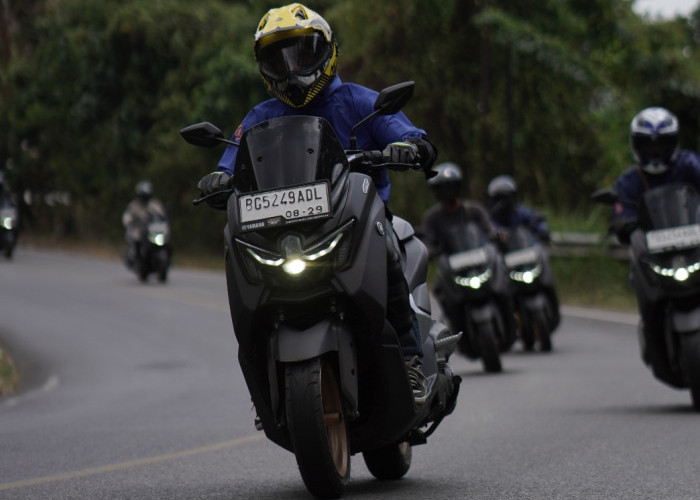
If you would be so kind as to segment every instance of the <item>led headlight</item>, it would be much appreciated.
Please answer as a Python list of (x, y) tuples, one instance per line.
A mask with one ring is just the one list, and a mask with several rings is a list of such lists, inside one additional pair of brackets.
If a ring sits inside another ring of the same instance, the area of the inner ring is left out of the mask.
[(534, 282), (540, 275), (542, 271), (542, 267), (538, 264), (530, 269), (522, 270), (511, 270), (509, 273), (510, 278), (514, 281), (530, 284)]
[(454, 281), (457, 285), (474, 289), (478, 289), (485, 283), (489, 280), (492, 274), (491, 269), (487, 268), (486, 270), (479, 274), (470, 276), (455, 276)]
[(1, 223), (2, 223), (2, 227), (8, 230), (12, 230), (14, 226), (14, 218), (9, 216), (2, 218)]
[(683, 266), (668, 268), (662, 267), (656, 264), (648, 263), (649, 266), (652, 271), (659, 275), (667, 278), (671, 278), (679, 282), (686, 282), (692, 275), (700, 270), (700, 261), (688, 266)]
[(246, 253), (252, 257), (259, 264), (269, 267), (280, 267), (287, 275), (296, 276), (302, 274), (307, 267), (308, 263), (316, 261), (330, 254), (337, 248), (341, 241), (354, 224), (354, 220), (346, 224), (317, 243), (309, 247), (302, 249), (299, 237), (291, 235), (286, 237), (282, 240), (283, 254), (271, 252), (251, 245), (240, 240), (237, 240), (239, 244), (244, 246)]

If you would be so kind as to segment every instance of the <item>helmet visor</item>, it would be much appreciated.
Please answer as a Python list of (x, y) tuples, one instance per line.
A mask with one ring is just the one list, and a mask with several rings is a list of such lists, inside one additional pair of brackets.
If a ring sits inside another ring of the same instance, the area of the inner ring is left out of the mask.
[(656, 136), (642, 135), (634, 135), (632, 138), (632, 145), (638, 156), (641, 164), (647, 164), (655, 161), (665, 163), (669, 163), (678, 144), (678, 136), (674, 134), (671, 135), (660, 135)]
[(274, 80), (284, 80), (292, 73), (300, 75), (310, 75), (317, 71), (325, 62), (329, 58), (331, 49), (330, 45), (320, 33), (314, 33), (307, 35), (284, 39), (266, 46), (260, 49), (258, 57), (260, 71), (266, 76)]

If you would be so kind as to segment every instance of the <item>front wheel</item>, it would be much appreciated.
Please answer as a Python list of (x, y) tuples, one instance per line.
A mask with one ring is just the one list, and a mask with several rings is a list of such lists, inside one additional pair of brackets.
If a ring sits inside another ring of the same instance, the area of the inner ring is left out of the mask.
[(363, 457), (368, 469), (373, 476), (381, 480), (395, 480), (404, 476), (408, 471), (410, 467), (412, 459), (412, 448), (408, 442), (403, 441), (374, 450), (363, 452)]
[(552, 351), (551, 331), (549, 326), (550, 322), (545, 311), (538, 311), (533, 314), (533, 324), (535, 332), (535, 337), (539, 340), (540, 346), (540, 350), (543, 352), (548, 352)]
[(502, 367), (499, 354), (500, 350), (497, 342), (494, 321), (486, 323), (482, 323), (477, 326), (477, 337), (483, 366), (485, 371), (491, 373), (502, 372)]
[(682, 336), (682, 343), (683, 359), (685, 367), (685, 371), (688, 384), (691, 394), (691, 398), (693, 406), (696, 410), (700, 411), (700, 332)]
[(285, 368), (287, 421), (296, 459), (304, 484), (313, 495), (323, 498), (337, 498), (342, 495), (344, 487), (350, 475), (350, 451), (347, 428), (343, 413), (341, 393), (335, 367), (330, 358), (325, 357), (287, 364)]

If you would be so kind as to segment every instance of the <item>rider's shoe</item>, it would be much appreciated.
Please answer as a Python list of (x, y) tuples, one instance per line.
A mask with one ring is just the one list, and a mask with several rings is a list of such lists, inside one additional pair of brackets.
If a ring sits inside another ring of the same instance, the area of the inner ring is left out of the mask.
[(426, 378), (423, 372), (417, 356), (415, 356), (406, 362), (406, 367), (409, 380), (413, 393), (415, 403), (422, 404), (426, 402), (427, 398)]

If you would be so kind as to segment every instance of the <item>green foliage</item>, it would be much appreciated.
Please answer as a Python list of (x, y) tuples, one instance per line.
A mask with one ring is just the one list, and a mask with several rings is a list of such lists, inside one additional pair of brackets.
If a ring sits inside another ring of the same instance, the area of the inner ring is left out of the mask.
[[(396, 0), (384, 3), (367, 0), (317, 0), (307, 3), (330, 21), (340, 45), (339, 72), (342, 78), (377, 89), (404, 80), (416, 80), (416, 95), (404, 110), (415, 124), (426, 130), (440, 152), (438, 161), (454, 161), (463, 166), (468, 179), (466, 195), (483, 200), (487, 182), (500, 172), (516, 175), (522, 198), (566, 225), (563, 214), (592, 211), (588, 196), (595, 188), (611, 183), (631, 160), (627, 144), (628, 121), (642, 107), (659, 104), (671, 108), (681, 119), (683, 145), (696, 150), (700, 145), (700, 11), (690, 18), (655, 23), (635, 16), (628, 1), (596, 0), (541, 0), (533, 10), (531, 3), (508, 0)], [(197, 179), (214, 168), (222, 150), (209, 152), (186, 145), (177, 132), (187, 124), (209, 120), (230, 134), (251, 106), (267, 97), (252, 56), (253, 33), (262, 14), (279, 3), (269, 0), (188, 0), (7, 1), (9, 7), (0, 13), (0, 26), (13, 26), (10, 40), (0, 40), (0, 126), (6, 133), (0, 152), (13, 185), (42, 194), (56, 189), (71, 193), (73, 207), (58, 209), (35, 204), (33, 225), (79, 237), (94, 236), (116, 242), (122, 238), (119, 216), (139, 178), (150, 178), (173, 215), (177, 248), (220, 250), (223, 215), (192, 207)], [(433, 200), (421, 174), (410, 172), (392, 175), (392, 209), (416, 224)]]

